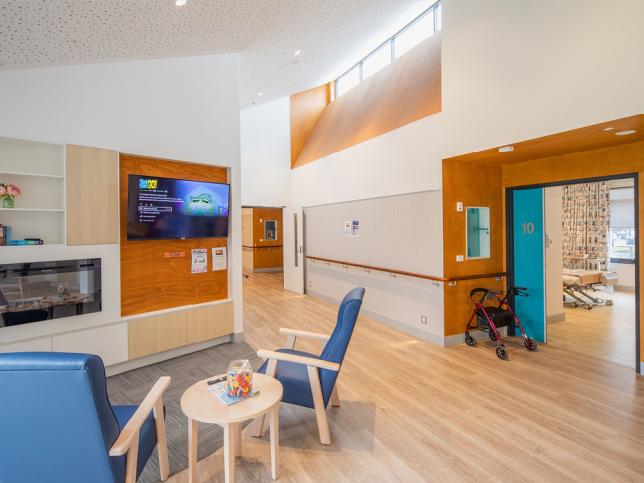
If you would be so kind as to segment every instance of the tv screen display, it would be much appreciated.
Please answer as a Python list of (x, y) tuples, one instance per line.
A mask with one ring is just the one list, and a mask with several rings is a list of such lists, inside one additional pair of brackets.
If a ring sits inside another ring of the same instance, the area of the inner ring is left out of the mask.
[(166, 178), (151, 176), (130, 174), (128, 180), (128, 201), (127, 240), (196, 238), (215, 237), (228, 237), (229, 192), (230, 188), (228, 184)]

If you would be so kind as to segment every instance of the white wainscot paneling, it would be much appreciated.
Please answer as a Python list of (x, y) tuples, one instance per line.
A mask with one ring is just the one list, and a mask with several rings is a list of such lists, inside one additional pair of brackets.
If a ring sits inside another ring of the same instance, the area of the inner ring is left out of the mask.
[[(394, 277), (386, 273), (355, 268), (311, 260), (307, 260), (306, 268), (307, 292), (313, 295), (319, 295), (339, 302), (350, 289), (362, 285), (366, 290), (363, 308), (367, 315), (371, 315), (388, 324), (422, 338), (437, 343), (442, 343), (444, 330), (443, 284), (435, 285), (432, 281), (403, 276)], [(421, 316), (427, 316), (427, 324), (421, 323)]]
[(57, 352), (77, 352), (97, 354), (102, 358), (106, 366), (126, 361), (128, 358), (128, 336), (127, 323), (122, 323), (89, 330), (75, 332), (59, 335), (53, 337), (53, 350)]
[(0, 352), (52, 352), (52, 338), (42, 338), (44, 339), (39, 339), (4, 345), (0, 346)]

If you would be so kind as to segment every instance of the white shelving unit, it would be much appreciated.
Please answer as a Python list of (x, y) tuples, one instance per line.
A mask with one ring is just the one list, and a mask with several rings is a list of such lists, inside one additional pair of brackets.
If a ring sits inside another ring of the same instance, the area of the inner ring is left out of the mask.
[(65, 244), (65, 150), (63, 145), (59, 145), (5, 138), (0, 138), (0, 183), (17, 185), (23, 193), (15, 199), (15, 208), (3, 208), (0, 202), (0, 224), (11, 226), (11, 239), (40, 238), (47, 244)]

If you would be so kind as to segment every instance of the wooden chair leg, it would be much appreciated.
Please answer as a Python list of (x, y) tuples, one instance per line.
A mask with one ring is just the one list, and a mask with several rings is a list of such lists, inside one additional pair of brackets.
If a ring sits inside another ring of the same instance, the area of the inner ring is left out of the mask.
[(154, 414), (157, 438), (158, 455), (159, 461), (160, 477), (161, 481), (166, 481), (169, 476), (169, 465), (165, 423), (163, 405), (162, 399), (159, 399), (154, 406)]
[(332, 406), (336, 407), (340, 407), (340, 402), (338, 386), (337, 382), (335, 383), (333, 391), (331, 395), (331, 402)]
[(133, 439), (131, 444), (127, 452), (125, 472), (125, 483), (136, 483), (137, 471), (138, 450), (139, 444), (139, 434), (137, 430), (137, 433)]
[(308, 375), (312, 393), (314, 406), (321, 444), (325, 444), (326, 445), (331, 444), (331, 440), (328, 425), (327, 417), (317, 368), (312, 366), (307, 366)]

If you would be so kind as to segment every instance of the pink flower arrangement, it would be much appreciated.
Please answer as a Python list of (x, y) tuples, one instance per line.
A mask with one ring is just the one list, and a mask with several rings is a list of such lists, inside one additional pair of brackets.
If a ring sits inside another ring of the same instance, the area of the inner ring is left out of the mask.
[(2, 199), (3, 205), (1, 205), (5, 208), (14, 208), (15, 204), (15, 198), (21, 194), (21, 191), (19, 187), (15, 185), (9, 184), (0, 183), (0, 199)]

